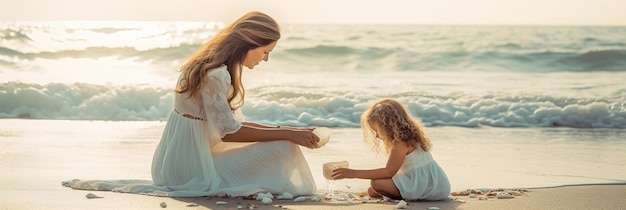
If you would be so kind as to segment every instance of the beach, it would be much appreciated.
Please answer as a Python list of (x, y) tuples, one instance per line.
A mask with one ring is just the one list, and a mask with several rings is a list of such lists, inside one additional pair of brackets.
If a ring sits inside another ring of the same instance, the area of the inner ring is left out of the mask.
[[(107, 192), (95, 192), (93, 193), (104, 198), (90, 199), (84, 198), (89, 192), (60, 188), (52, 190), (46, 190), (32, 188), (10, 191), (1, 190), (2, 197), (0, 209), (14, 209), (18, 210), (33, 209), (164, 209), (159, 205), (164, 201), (167, 205), (167, 209), (235, 209), (239, 206), (250, 208), (253, 204), (255, 209), (372, 209), (395, 209), (397, 202), (368, 203), (356, 203), (298, 202), (290, 200), (275, 200), (271, 205), (263, 205), (260, 201), (252, 200), (245, 200), (238, 198), (171, 198)], [(552, 210), (561, 209), (565, 210), (586, 209), (613, 209), (617, 210), (626, 208), (626, 203), (623, 199), (626, 193), (626, 185), (589, 185), (587, 186), (575, 186), (539, 189), (534, 189), (526, 195), (510, 199), (497, 199), (483, 200), (463, 198), (466, 202), (450, 201), (424, 202), (408, 202), (407, 209), (418, 209), (423, 210), (429, 207), (437, 207), (442, 210), (453, 209), (463, 210), (486, 209), (526, 209), (548, 209)], [(217, 205), (217, 201), (226, 201), (227, 205)], [(196, 206), (187, 206), (191, 203), (199, 204)]]
[[(327, 162), (348, 161), (351, 168), (370, 169), (385, 166), (385, 155), (374, 153), (363, 141), (360, 126), (361, 113), (377, 98), (394, 98), (405, 104), (412, 115), (421, 120), (433, 144), (431, 154), (449, 178), (452, 191), (529, 190), (512, 199), (453, 197), (451, 201), (409, 202), (408, 209), (435, 207), (442, 209), (625, 209), (626, 157), (626, 47), (626, 26), (531, 26), (326, 24), (284, 24), (279, 45), (272, 52), (270, 62), (263, 62), (252, 70), (244, 69), (245, 103), (241, 110), (248, 121), (274, 126), (329, 127), (333, 133), (328, 144), (316, 150), (301, 148), (316, 182), (318, 195), (350, 196), (366, 191), (369, 181), (353, 179), (329, 181), (322, 176), (322, 165)], [(5, 21), (0, 25), (0, 108), (0, 209), (160, 209), (160, 202), (166, 202), (168, 209), (232, 209), (250, 204), (259, 209), (284, 207), (290, 209), (394, 209), (398, 202), (364, 202), (362, 197), (300, 202), (275, 199), (271, 205), (262, 205), (260, 201), (235, 198), (169, 198), (130, 194), (73, 190), (61, 184), (72, 179), (92, 180), (151, 179), (151, 160), (173, 106), (173, 90), (182, 64), (225, 24), (220, 22), (186, 21)], [(87, 199), (88, 192), (104, 198)], [(197, 207), (186, 207), (189, 202), (198, 203)], [(216, 201), (226, 201), (229, 205), (217, 205)]]
[[(74, 121), (5, 119), (0, 121), (0, 141), (3, 146), (0, 150), (0, 209), (160, 209), (160, 202), (165, 202), (168, 209), (232, 209), (253, 205), (258, 209), (284, 208), (289, 209), (394, 209), (398, 201), (381, 202), (366, 202), (356, 199), (296, 202), (292, 200), (274, 200), (271, 205), (263, 205), (260, 201), (237, 198), (171, 198), (110, 192), (74, 190), (61, 185), (62, 181), (74, 179), (95, 180), (130, 179), (150, 180), (150, 162), (164, 125), (162, 121), (146, 122)], [(483, 129), (482, 133), (472, 129), (449, 127), (428, 128), (433, 139), (433, 155), (448, 175), (454, 193), (470, 189), (494, 190), (501, 189), (523, 189), (528, 191), (522, 195), (507, 199), (490, 198), (483, 200), (466, 196), (453, 196), (456, 200), (429, 202), (408, 202), (407, 209), (425, 209), (430, 206), (442, 209), (624, 209), (626, 192), (623, 144), (624, 131), (618, 130), (591, 131), (543, 131), (500, 129)], [(338, 195), (356, 194), (365, 190), (368, 182), (361, 180), (338, 180), (330, 185), (322, 176), (321, 166), (324, 162), (346, 160), (355, 168), (380, 167), (385, 157), (376, 155), (359, 139), (360, 129), (334, 129), (330, 142), (325, 147), (315, 150), (302, 149), (318, 185), (318, 194), (327, 194), (332, 190)], [(559, 150), (552, 148), (573, 143), (546, 142), (556, 136), (583, 139), (576, 142), (577, 147), (590, 147), (584, 152), (563, 148)], [(604, 148), (588, 141), (600, 135), (604, 142), (619, 142)], [(486, 137), (497, 134), (508, 141), (494, 142), (493, 136), (486, 145)], [(540, 155), (541, 147), (552, 152), (549, 159)], [(523, 145), (535, 151), (531, 154), (519, 151)], [(508, 136), (518, 136), (521, 140), (531, 136), (536, 140), (518, 141)], [(85, 197), (89, 192), (104, 198), (89, 199)], [(228, 205), (217, 205), (216, 201), (226, 201)], [(533, 146), (532, 142), (545, 142), (539, 146)], [(464, 138), (450, 138), (464, 133)], [(190, 203), (197, 203), (196, 207), (186, 207)], [(599, 151), (603, 151), (604, 156), (600, 157), (596, 155)]]

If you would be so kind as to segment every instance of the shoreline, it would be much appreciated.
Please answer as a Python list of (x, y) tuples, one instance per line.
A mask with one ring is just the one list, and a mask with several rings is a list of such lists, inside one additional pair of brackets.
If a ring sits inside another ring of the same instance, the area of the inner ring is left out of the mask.
[[(92, 191), (78, 190), (62, 187), (59, 183), (59, 187), (53, 190), (43, 190), (32, 188), (10, 191), (0, 190), (0, 209), (141, 209), (237, 209), (238, 205), (246, 209), (293, 209), (369, 209), (373, 210), (384, 209), (395, 209), (398, 202), (393, 201), (365, 203), (353, 200), (344, 202), (313, 201), (297, 202), (290, 200), (275, 200), (269, 205), (264, 205), (261, 201), (236, 198), (203, 197), (185, 198), (160, 197), (103, 191)], [(439, 201), (409, 202), (406, 209), (426, 209), (430, 207), (436, 207), (440, 209), (457, 209), (461, 210), (468, 209), (624, 209), (626, 205), (626, 183), (613, 184), (607, 183), (605, 184), (587, 184), (540, 188), (532, 188), (522, 195), (507, 199), (492, 198), (485, 200), (481, 200), (467, 196), (451, 196), (452, 200)], [(84, 196), (91, 193), (103, 198), (88, 199)], [(218, 205), (217, 201), (223, 201), (229, 203), (225, 205)], [(163, 201), (167, 204), (166, 208), (160, 206)], [(198, 206), (187, 206), (193, 202)]]

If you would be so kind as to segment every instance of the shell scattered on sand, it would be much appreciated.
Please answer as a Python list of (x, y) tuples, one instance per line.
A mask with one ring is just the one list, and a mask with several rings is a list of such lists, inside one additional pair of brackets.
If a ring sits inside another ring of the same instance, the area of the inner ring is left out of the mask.
[(428, 207), (428, 210), (438, 210), (441, 208), (435, 207)]
[(89, 199), (100, 198), (104, 198), (99, 196), (98, 196), (92, 193), (87, 193), (85, 197)]
[(467, 196), (470, 198), (476, 198), (479, 200), (487, 200), (490, 198), (505, 199), (509, 199), (524, 195), (531, 191), (524, 189), (484, 189), (480, 190), (474, 189), (468, 189), (463, 191), (453, 192), (450, 194), (453, 196)]
[(218, 201), (217, 200), (216, 205), (226, 205), (229, 203), (225, 201)]
[(406, 201), (402, 200), (396, 205), (396, 209), (406, 209), (408, 204), (407, 203)]
[(263, 198), (261, 202), (266, 205), (268, 205), (272, 203), (274, 201), (270, 198), (268, 197), (264, 197), (266, 198)]
[(187, 203), (186, 206), (189, 207), (195, 207), (199, 205), (196, 203), (190, 202), (192, 203)]
[(272, 194), (268, 192), (269, 193), (258, 193), (256, 199), (257, 200), (261, 201), (266, 198), (274, 199), (273, 195)]
[(161, 202), (160, 205), (162, 208), (166, 208), (167, 206), (166, 202)]
[(383, 200), (384, 202), (388, 202), (392, 200), (388, 197), (384, 196), (383, 195)]
[(334, 199), (334, 200), (339, 201), (346, 201), (349, 199), (345, 197), (337, 197), (335, 198)]
[(463, 199), (456, 197), (458, 198), (454, 198), (453, 200), (460, 203), (465, 203), (467, 202)]
[(507, 192), (499, 192), (496, 194), (496, 198), (501, 199), (505, 199), (514, 198), (515, 196)]
[(292, 201), (297, 202), (303, 202), (307, 200), (307, 197), (305, 196), (301, 196), (296, 198)]

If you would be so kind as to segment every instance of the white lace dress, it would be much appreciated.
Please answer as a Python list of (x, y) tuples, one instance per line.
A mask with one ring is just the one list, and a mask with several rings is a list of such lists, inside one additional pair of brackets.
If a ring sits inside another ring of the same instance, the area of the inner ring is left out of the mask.
[(449, 181), (444, 171), (436, 162), (433, 158), (430, 152), (425, 152), (420, 146), (418, 148), (406, 156), (404, 162), (396, 175), (392, 179), (399, 190), (403, 198), (407, 200), (442, 200), (448, 198), (451, 190)]
[(152, 165), (152, 181), (130, 180), (71, 180), (62, 184), (76, 189), (97, 190), (110, 190), (118, 192), (136, 193), (160, 196), (183, 197), (208, 196), (244, 196), (262, 192), (277, 194), (288, 192), (295, 195), (310, 195), (315, 193), (316, 185), (307, 163), (298, 145), (285, 140), (281, 141), (246, 143), (233, 143), (220, 141), (224, 136), (236, 132), (242, 125), (243, 117), (240, 112), (232, 112), (226, 99), (231, 79), (225, 65), (209, 71), (205, 85), (201, 91), (201, 98), (191, 98), (183, 94), (175, 94), (174, 108), (169, 117), (160, 142), (154, 154)]

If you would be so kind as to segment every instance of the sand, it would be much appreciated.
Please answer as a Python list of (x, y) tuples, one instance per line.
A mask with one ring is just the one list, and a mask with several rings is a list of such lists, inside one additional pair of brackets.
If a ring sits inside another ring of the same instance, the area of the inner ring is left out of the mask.
[[(397, 202), (392, 201), (378, 203), (324, 202), (295, 202), (291, 200), (275, 200), (269, 205), (263, 205), (261, 201), (238, 198), (210, 198), (206, 197), (182, 198), (156, 197), (132, 194), (105, 192), (82, 191), (61, 187), (59, 182), (59, 188), (52, 190), (41, 190), (34, 187), (1, 192), (0, 209), (135, 209), (161, 209), (160, 203), (165, 202), (168, 206), (164, 209), (236, 209), (240, 205), (245, 208), (252, 206), (256, 209), (371, 209), (396, 209)], [(442, 209), (626, 209), (626, 185), (611, 184), (613, 185), (587, 185), (550, 188), (532, 189), (524, 195), (508, 199), (495, 199), (481, 200), (464, 196), (453, 196), (466, 202), (452, 200), (432, 202), (408, 202), (407, 209), (426, 209), (430, 207), (437, 207)], [(89, 199), (84, 196), (91, 192), (104, 198)], [(216, 205), (217, 201), (226, 201), (227, 205)], [(188, 207), (188, 203), (195, 203), (199, 206)]]
[[(0, 210), (12, 209), (162, 209), (159, 204), (164, 201), (169, 209), (236, 209), (239, 204), (245, 207), (252, 205), (259, 209), (395, 209), (397, 202), (366, 203), (354, 202), (294, 202), (290, 200), (274, 200), (271, 205), (263, 205), (260, 201), (235, 198), (172, 198), (108, 192), (74, 190), (61, 185), (62, 181), (73, 179), (150, 179), (150, 164), (152, 155), (163, 127), (163, 122), (103, 122), (0, 120), (0, 202)], [(432, 202), (409, 202), (407, 209), (426, 209), (433, 206), (442, 209), (626, 209), (626, 183), (623, 179), (623, 163), (622, 144), (616, 143), (596, 148), (577, 142), (571, 147), (592, 149), (593, 154), (605, 154), (598, 157), (579, 152), (565, 145), (540, 145), (551, 151), (549, 159), (540, 153), (514, 153), (520, 145), (526, 148), (534, 145), (516, 139), (529, 136), (511, 132), (511, 138), (500, 134), (499, 138), (506, 138), (505, 142), (478, 144), (487, 135), (495, 135), (485, 128), (477, 131), (459, 128), (433, 128), (433, 135), (439, 139), (437, 154), (441, 164), (447, 166), (447, 172), (453, 184), (452, 190), (456, 192), (470, 186), (491, 187), (529, 186), (529, 192), (511, 199), (496, 199), (480, 200), (466, 196), (458, 196), (463, 202), (453, 200)], [(356, 129), (336, 130), (333, 140), (321, 150), (304, 150), (320, 191), (324, 191), (326, 186), (321, 168), (323, 162), (345, 160), (356, 167), (367, 168), (384, 164), (384, 162), (365, 156), (367, 150), (357, 138), (360, 133)], [(334, 189), (357, 191), (366, 190), (367, 180), (340, 180), (332, 185)], [(536, 174), (511, 170), (519, 167), (555, 171), (550, 173), (563, 176), (548, 176), (544, 173)], [(612, 184), (569, 185), (565, 182), (586, 182), (591, 177), (596, 182), (612, 182)], [(542, 183), (546, 186), (567, 186), (550, 188), (533, 188), (525, 183)], [(459, 136), (460, 132), (473, 139), (452, 138), (445, 135)], [(90, 199), (85, 197), (89, 192), (104, 198)], [(514, 158), (494, 159), (490, 158), (503, 154)], [(229, 205), (216, 205), (216, 201), (226, 201)], [(186, 207), (189, 202), (198, 203), (197, 207)], [(350, 148), (349, 154), (344, 148)], [(583, 162), (589, 159), (595, 162)], [(541, 148), (533, 147), (533, 151)]]

